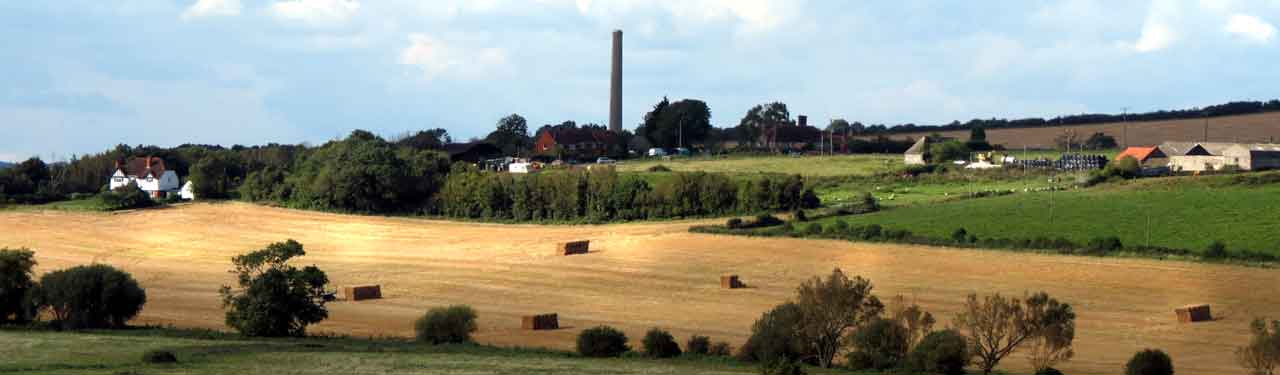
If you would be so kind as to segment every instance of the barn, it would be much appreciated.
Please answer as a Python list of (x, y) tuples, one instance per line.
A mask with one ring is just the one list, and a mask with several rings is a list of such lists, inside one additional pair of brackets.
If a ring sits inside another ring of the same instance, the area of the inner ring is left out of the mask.
[(1237, 167), (1243, 170), (1259, 170), (1280, 168), (1280, 144), (1260, 144), (1204, 142), (1199, 143), (1179, 142), (1168, 142), (1159, 146), (1169, 158), (1169, 166), (1172, 170), (1192, 172), (1220, 170), (1229, 166)]
[(908, 165), (923, 165), (927, 163), (925, 156), (929, 145), (928, 137), (922, 137), (904, 152), (904, 162)]
[(1124, 157), (1132, 157), (1139, 162), (1139, 165), (1146, 167), (1164, 166), (1168, 164), (1169, 160), (1168, 156), (1156, 145), (1151, 147), (1128, 147), (1120, 153), (1115, 156), (1113, 160), (1119, 160)]

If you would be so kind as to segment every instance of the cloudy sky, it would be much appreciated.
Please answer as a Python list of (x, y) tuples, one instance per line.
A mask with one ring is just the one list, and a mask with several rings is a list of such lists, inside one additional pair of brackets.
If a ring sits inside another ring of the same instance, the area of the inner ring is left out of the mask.
[(624, 123), (631, 129), (660, 97), (702, 99), (712, 107), (714, 125), (732, 127), (753, 104), (776, 100), (822, 124), (834, 117), (873, 123), (935, 124), (967, 119), (1186, 108), (1231, 101), (1280, 98), (1276, 24), (1280, 22), (1280, 0), (998, 1), (532, 0), (142, 0), (96, 1), (0, 1), (0, 161), (37, 155), (58, 160), (74, 153), (98, 152), (119, 143), (171, 146), (183, 143), (232, 144), (323, 142), (362, 127), (387, 136), (442, 126), (459, 139), (485, 135), (504, 114), (520, 113), (534, 126), (565, 121), (607, 122), (610, 31), (625, 30)]

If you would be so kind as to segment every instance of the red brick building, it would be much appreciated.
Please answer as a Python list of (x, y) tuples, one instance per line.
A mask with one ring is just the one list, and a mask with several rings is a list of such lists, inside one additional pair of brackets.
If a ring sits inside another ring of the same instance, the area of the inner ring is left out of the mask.
[(560, 158), (568, 157), (577, 158), (592, 158), (609, 155), (611, 147), (617, 147), (617, 138), (615, 134), (605, 130), (592, 128), (569, 128), (567, 129), (554, 129), (542, 132), (535, 142), (534, 149), (535, 153)]

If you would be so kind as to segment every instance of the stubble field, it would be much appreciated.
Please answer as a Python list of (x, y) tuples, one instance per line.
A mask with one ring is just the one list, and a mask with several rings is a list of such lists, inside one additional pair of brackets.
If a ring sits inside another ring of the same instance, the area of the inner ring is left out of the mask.
[[(825, 241), (716, 236), (686, 233), (691, 222), (640, 223), (598, 226), (547, 226), (476, 224), (330, 214), (262, 207), (240, 203), (190, 205), (118, 214), (16, 211), (0, 212), (0, 246), (24, 246), (37, 250), (38, 273), (90, 262), (110, 263), (134, 274), (148, 291), (148, 302), (138, 322), (224, 329), (217, 288), (231, 282), (229, 257), (290, 238), (303, 242), (309, 254), (301, 262), (321, 266), (336, 285), (382, 284), (384, 300), (331, 303), (329, 319), (311, 330), (369, 336), (409, 336), (413, 320), (430, 307), (459, 303), (471, 304), (480, 314), (479, 342), (501, 345), (571, 348), (578, 330), (601, 324), (616, 325), (637, 340), (651, 326), (667, 327), (682, 341), (693, 333), (741, 344), (760, 313), (792, 296), (799, 282), (837, 267), (871, 279), (882, 299), (899, 293), (912, 297), (947, 324), (967, 293), (1045, 291), (1074, 305), (1079, 315), (1075, 360), (1058, 367), (1069, 373), (1114, 374), (1133, 352), (1148, 346), (1162, 348), (1174, 357), (1179, 373), (1238, 373), (1231, 350), (1247, 340), (1247, 322), (1256, 315), (1278, 315), (1280, 272), (1270, 269), (1133, 259), (1089, 258)], [(1176, 324), (1173, 307), (1199, 302), (1212, 303), (1217, 321), (1192, 325)], [(560, 314), (563, 330), (531, 332), (519, 330), (519, 315), (552, 312)], [(563, 257), (551, 255), (554, 241), (591, 239), (592, 254)], [(751, 288), (734, 291), (718, 289), (719, 274), (738, 273)], [(1025, 373), (1027, 365), (1023, 358), (1012, 358), (1000, 367)]]

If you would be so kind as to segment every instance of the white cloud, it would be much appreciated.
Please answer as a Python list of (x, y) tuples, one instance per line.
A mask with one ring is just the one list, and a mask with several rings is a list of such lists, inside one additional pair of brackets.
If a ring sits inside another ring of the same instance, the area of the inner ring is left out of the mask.
[(1250, 41), (1258, 43), (1266, 43), (1274, 39), (1276, 32), (1276, 28), (1269, 23), (1251, 15), (1239, 14), (1235, 14), (1230, 17), (1224, 28), (1226, 32), (1238, 35)]
[(401, 51), (399, 59), (399, 64), (415, 66), (420, 69), (427, 80), (448, 76), (460, 78), (474, 78), (501, 71), (507, 64), (507, 53), (501, 48), (494, 47), (474, 48), (463, 47), (466, 44), (452, 44), (426, 34), (416, 33), (409, 35), (410, 45)]
[(271, 5), (270, 12), (277, 18), (281, 20), (296, 22), (316, 27), (333, 26), (345, 24), (360, 8), (360, 2), (353, 0), (290, 0), (277, 2)]
[(242, 7), (240, 0), (198, 0), (184, 11), (181, 15), (182, 20), (188, 20), (202, 17), (221, 16), (234, 16), (240, 14)]
[(1158, 51), (1167, 48), (1177, 41), (1179, 37), (1179, 33), (1174, 27), (1180, 15), (1178, 2), (1172, 0), (1157, 0), (1152, 3), (1144, 23), (1139, 39), (1134, 43), (1133, 48), (1138, 52), (1144, 53)]

